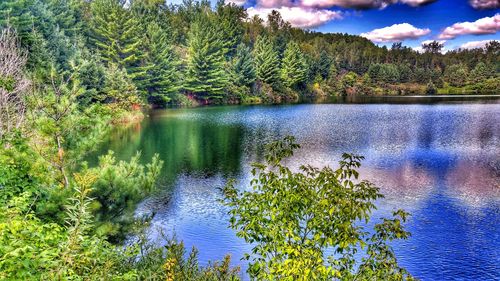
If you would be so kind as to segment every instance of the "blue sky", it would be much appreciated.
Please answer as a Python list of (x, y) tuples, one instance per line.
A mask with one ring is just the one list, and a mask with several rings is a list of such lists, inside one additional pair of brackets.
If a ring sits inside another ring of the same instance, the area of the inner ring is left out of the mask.
[[(472, 22), (485, 17), (492, 17), (500, 11), (498, 9), (480, 10), (475, 9), (469, 4), (467, 0), (440, 0), (430, 4), (418, 7), (413, 7), (400, 3), (386, 7), (385, 9), (377, 9), (358, 11), (350, 11), (345, 9), (349, 14), (340, 20), (334, 20), (312, 29), (323, 32), (337, 32), (353, 34), (359, 34), (368, 32), (374, 29), (381, 28), (401, 23), (408, 23), (418, 28), (428, 28), (432, 31), (427, 35), (423, 36), (416, 40), (408, 39), (403, 41), (403, 44), (413, 47), (419, 46), (422, 41), (437, 39), (442, 30), (447, 27), (459, 22)], [(472, 35), (465, 35), (459, 36), (445, 43), (450, 50), (467, 42), (482, 40), (500, 40), (498, 32), (494, 34)]]
[(394, 42), (403, 42), (403, 45), (417, 48), (426, 40), (444, 40), (446, 50), (454, 49), (462, 46), (473, 47), (484, 45), (487, 40), (500, 40), (498, 33), (500, 29), (500, 0), (227, 0), (246, 7), (250, 16), (257, 15), (264, 19), (273, 9), (279, 11), (284, 19), (290, 22), (297, 27), (324, 32), (336, 32), (363, 35), (377, 44), (390, 46)]

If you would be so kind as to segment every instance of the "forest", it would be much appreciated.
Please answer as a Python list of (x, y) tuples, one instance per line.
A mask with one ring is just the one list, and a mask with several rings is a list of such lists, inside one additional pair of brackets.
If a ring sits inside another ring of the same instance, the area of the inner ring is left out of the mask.
[(499, 89), (499, 42), (493, 41), (483, 49), (460, 49), (441, 53), (443, 45), (436, 41), (423, 45), (423, 54), (395, 42), (391, 48), (380, 47), (363, 37), (345, 34), (324, 34), (292, 27), (276, 12), (271, 13), (266, 22), (258, 17), (248, 18), (244, 8), (219, 1), (213, 10), (209, 1), (186, 1), (180, 5), (168, 5), (160, 0), (123, 1), (113, 0), (84, 1), (40, 0), (7, 1), (0, 3), (0, 24), (16, 32), (21, 48), (29, 53), (26, 65), (35, 81), (46, 81), (51, 71), (77, 81), (82, 91), (80, 102), (113, 104), (119, 108), (128, 108), (147, 103), (157, 106), (175, 105), (273, 103), (292, 102), (309, 98), (319, 99), (334, 95), (431, 94), (488, 93)]
[[(276, 11), (265, 22), (257, 17), (248, 19), (244, 8), (219, 1), (213, 9), (208, 1), (186, 1), (179, 5), (166, 5), (162, 0), (2, 0), (0, 7), (0, 280), (240, 280), (239, 269), (231, 266), (230, 258), (204, 265), (198, 263), (196, 250), (188, 251), (176, 238), (166, 237), (164, 246), (153, 245), (145, 238), (150, 217), (135, 217), (136, 204), (162, 187), (157, 177), (165, 163), (156, 155), (144, 161), (139, 152), (129, 161), (119, 160), (111, 151), (100, 156), (97, 164), (93, 166), (85, 162), (114, 125), (140, 120), (144, 107), (188, 106), (226, 104), (282, 103), (340, 95), (381, 95), (479, 93), (498, 91), (499, 86), (500, 44), (494, 41), (482, 49), (441, 52), (443, 46), (436, 41), (424, 46), (425, 52), (419, 53), (398, 43), (389, 48), (379, 47), (362, 37), (344, 34), (325, 34), (291, 27)], [(375, 200), (381, 197), (378, 188), (367, 182), (357, 182), (361, 156), (345, 154), (337, 170), (326, 168), (321, 170), (306, 166), (296, 174), (280, 162), (300, 147), (289, 137), (269, 145), (266, 162), (255, 166), (254, 175), (260, 184), (252, 183), (260, 193), (240, 193), (230, 182), (224, 190), (225, 204), (231, 208), (231, 225), (245, 241), (256, 245), (253, 256), (249, 255), (249, 275), (256, 280), (306, 280), (357, 279), (412, 280), (411, 275), (400, 267), (388, 241), (410, 237), (402, 226), (408, 214), (399, 210), (376, 226), (371, 234), (355, 223), (360, 220), (368, 220)], [(291, 194), (290, 201), (267, 203), (274, 193)], [(316, 219), (305, 219), (303, 214), (328, 218), (335, 226)], [(324, 258), (326, 248), (334, 247), (337, 255)], [(353, 258), (360, 246), (366, 255), (362, 260)], [(282, 189), (293, 184), (305, 187), (295, 190)], [(268, 218), (269, 213), (282, 213), (287, 215)], [(265, 216), (254, 218), (257, 207)], [(309, 197), (307, 206), (297, 201)], [(318, 185), (318, 191), (305, 188)], [(288, 228), (286, 235), (279, 231)]]

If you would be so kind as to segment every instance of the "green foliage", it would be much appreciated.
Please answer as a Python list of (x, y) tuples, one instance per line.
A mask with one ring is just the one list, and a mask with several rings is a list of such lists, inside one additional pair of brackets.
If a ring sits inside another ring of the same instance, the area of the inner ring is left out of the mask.
[(13, 198), (7, 202), (0, 205), (0, 279), (5, 280), (25, 280), (48, 279), (51, 270), (55, 270), (61, 263), (59, 257), (62, 249), (59, 246), (60, 242), (65, 240), (64, 228), (59, 225), (54, 223), (43, 223), (29, 210), (32, 203), (32, 197), (29, 193), (24, 192)]
[(199, 16), (192, 25), (189, 35), (189, 43), (187, 63), (187, 70), (185, 82), (185, 89), (190, 92), (195, 94), (200, 98), (206, 101), (210, 99), (221, 99), (224, 94), (224, 89), (228, 82), (228, 76), (225, 67), (225, 61), (224, 56), (227, 51), (219, 37), (215, 21), (207, 16)]
[[(392, 84), (396, 83), (400, 81), (400, 77), (398, 68), (395, 65), (391, 64), (372, 64), (368, 70), (368, 74), (372, 81), (380, 83), (388, 83)], [(406, 80), (408, 80), (408, 74), (406, 74)]]
[(106, 79), (102, 79), (107, 76), (107, 70), (102, 63), (98, 60), (94, 58), (89, 58), (91, 59), (86, 59), (81, 62), (77, 72), (76, 77), (80, 82), (80, 84), (85, 90), (81, 97), (84, 104), (89, 104), (97, 102), (104, 102), (108, 97), (109, 93), (103, 92), (106, 85)]
[(199, 266), (197, 259), (197, 251), (194, 247), (190, 252), (186, 260), (186, 251), (182, 242), (179, 243), (175, 240), (170, 240), (166, 247), (166, 256), (164, 265), (166, 276), (166, 280), (179, 280), (202, 281), (233, 281), (240, 280), (238, 276), (239, 268), (230, 268), (230, 255), (225, 256), (223, 261), (210, 264), (204, 268)]
[(437, 91), (436, 87), (432, 81), (431, 79), (427, 85), (426, 90), (426, 94), (431, 95), (436, 94), (437, 92)]
[(126, 69), (121, 68), (114, 64), (110, 65), (106, 74), (104, 90), (106, 94), (104, 102), (110, 102), (116, 113), (120, 110), (130, 110), (134, 104), (141, 104), (142, 102), (138, 94), (137, 88), (125, 70)]
[(470, 82), (473, 83), (479, 83), (493, 76), (493, 72), (494, 72), (488, 65), (482, 62), (479, 62), (471, 72), (470, 75)]
[(19, 132), (15, 132), (8, 135), (3, 135), (0, 139), (0, 205), (7, 203), (14, 197), (22, 193), (36, 190), (38, 185), (43, 182), (38, 176), (40, 172), (37, 167), (36, 154), (31, 148), (28, 143), (28, 139), (24, 138)]
[(50, 85), (41, 85), (34, 95), (30, 97), (31, 109), (33, 113), (30, 121), (34, 126), (37, 136), (37, 143), (41, 145), (37, 148), (42, 158), (52, 167), (55, 178), (65, 187), (69, 187), (69, 175), (84, 156), (95, 147), (102, 135), (106, 133), (105, 126), (106, 118), (96, 114), (97, 106), (88, 106), (84, 108), (80, 108), (77, 101), (83, 90), (80, 86), (78, 81), (71, 76), (65, 77), (52, 70), (50, 78)]
[(445, 80), (452, 86), (457, 87), (461, 87), (465, 85), (467, 81), (468, 73), (467, 69), (464, 65), (460, 65), (456, 64), (458, 65), (452, 65), (445, 70), (444, 75)]
[(325, 50), (322, 50), (319, 59), (317, 63), (317, 73), (320, 74), (323, 79), (327, 79), (329, 77), (331, 68), (333, 64), (332, 60), (328, 54)]
[(226, 56), (231, 57), (235, 54), (237, 46), (241, 43), (244, 31), (243, 26), (243, 22), (247, 16), (246, 12), (243, 7), (242, 7), (230, 2), (227, 5), (224, 0), (219, 0), (216, 5), (217, 23), (219, 30), (219, 35), (222, 42), (223, 47), (226, 52)]
[(254, 63), (252, 55), (250, 49), (243, 44), (239, 44), (236, 50), (236, 54), (232, 62), (232, 78), (231, 82), (239, 86), (248, 86), (252, 85), (255, 81), (256, 76), (255, 74)]
[(341, 77), (339, 85), (340, 87), (340, 92), (343, 94), (352, 94), (352, 91), (355, 90), (354, 86), (355, 86), (358, 79), (358, 75), (355, 73), (351, 71), (352, 72), (347, 73)]
[(140, 52), (139, 23), (137, 19), (127, 10), (123, 6), (120, 0), (97, 0), (91, 2), (91, 7), (92, 17), (90, 22), (92, 43), (98, 51), (99, 50), (102, 59), (109, 65), (116, 64), (120, 67), (126, 69), (133, 79), (138, 78), (144, 75), (138, 65), (139, 61), (143, 56)]
[(127, 234), (127, 230), (134, 221), (133, 213), (138, 202), (155, 190), (155, 184), (160, 172), (163, 162), (159, 159), (158, 155), (153, 156), (151, 163), (144, 165), (139, 164), (140, 157), (139, 153), (128, 162), (122, 161), (117, 162), (112, 152), (107, 153), (109, 154), (99, 157), (99, 166), (89, 169), (89, 173), (96, 174), (96, 179), (92, 187), (92, 192), (88, 195), (93, 198), (91, 204), (91, 208), (95, 216), (96, 228), (96, 233), (107, 236), (116, 241), (124, 238)]
[[(267, 146), (266, 163), (254, 163), (252, 173), (255, 178), (250, 182), (252, 191), (238, 191), (232, 181), (224, 188), (225, 204), (230, 207), (231, 227), (237, 230), (237, 235), (252, 245), (252, 253), (245, 256), (250, 262), (248, 271), (252, 278), (259, 280), (329, 280), (333, 279), (350, 280), (408, 280), (412, 279), (408, 272), (399, 266), (393, 251), (387, 242), (396, 239), (406, 239), (410, 234), (403, 229), (402, 225), (408, 214), (401, 210), (394, 213), (394, 218), (385, 220), (375, 225), (373, 234), (369, 234), (363, 222), (368, 221), (376, 200), (382, 197), (378, 188), (369, 182), (358, 179), (358, 169), (363, 158), (355, 155), (344, 154), (337, 170), (327, 167), (320, 169), (305, 165), (301, 166), (298, 173), (281, 163), (283, 159), (290, 157), (299, 146), (292, 137), (288, 137)], [(361, 259), (355, 258), (359, 250), (365, 251)]]
[(180, 62), (170, 42), (168, 35), (168, 31), (164, 29), (157, 23), (153, 22), (147, 25), (146, 32), (146, 43), (144, 41), (146, 58), (144, 64), (148, 66), (146, 72), (145, 79), (137, 87), (146, 91), (150, 102), (158, 104), (163, 104), (171, 100), (172, 96), (177, 93), (180, 87), (180, 76), (178, 70)]
[(280, 66), (278, 53), (273, 42), (268, 36), (262, 35), (258, 37), (253, 50), (255, 66), (256, 75), (257, 79), (261, 81), (274, 86), (280, 81), (279, 72)]
[(292, 41), (287, 45), (284, 53), (284, 57), (282, 61), (281, 70), (281, 77), (284, 83), (288, 87), (293, 87), (305, 81), (307, 72), (307, 66), (302, 53), (299, 48), (296, 42)]

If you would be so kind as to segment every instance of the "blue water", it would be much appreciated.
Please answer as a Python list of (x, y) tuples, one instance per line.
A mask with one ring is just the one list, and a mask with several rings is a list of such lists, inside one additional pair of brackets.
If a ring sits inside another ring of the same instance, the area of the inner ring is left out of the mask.
[(161, 177), (162, 191), (142, 203), (137, 213), (155, 213), (149, 237), (161, 244), (160, 233), (175, 234), (189, 247), (196, 246), (199, 250), (201, 262), (220, 259), (226, 254), (232, 255), (234, 265), (240, 265), (244, 273), (247, 264), (239, 259), (250, 248), (228, 228), (226, 209), (217, 202), (222, 197), (219, 190), (229, 178), (237, 178), (240, 188), (248, 188), (250, 163), (262, 160), (262, 145), (285, 135), (295, 135), (302, 148), (288, 163), (295, 168), (306, 162), (318, 167), (326, 165), (335, 166), (342, 152), (354, 152), (365, 156), (360, 177), (374, 181), (387, 197), (378, 202), (378, 210), (373, 214), (375, 219), (388, 215), (394, 209), (403, 208), (413, 214), (405, 227), (413, 234), (409, 240), (393, 243), (400, 264), (421, 280), (500, 280), (500, 99), (491, 99), (487, 102), (479, 100), (452, 102), (400, 104), (402, 103), (371, 103), (308, 104), (304, 105), (221, 107), (156, 111), (139, 126), (115, 133), (106, 148), (115, 149), (121, 158), (129, 158), (135, 150), (142, 150), (145, 159), (158, 152), (166, 164)]

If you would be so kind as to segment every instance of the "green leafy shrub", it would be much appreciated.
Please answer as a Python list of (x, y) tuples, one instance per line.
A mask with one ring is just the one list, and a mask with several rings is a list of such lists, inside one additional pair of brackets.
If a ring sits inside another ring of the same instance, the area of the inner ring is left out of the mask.
[[(253, 163), (251, 186), (252, 190), (239, 192), (231, 181), (224, 189), (225, 198), (224, 203), (231, 208), (230, 213), (230, 226), (237, 231), (237, 235), (252, 245), (251, 254), (246, 254), (244, 258), (250, 261), (248, 272), (253, 279), (260, 280), (330, 280), (334, 279), (349, 280), (408, 280), (413, 279), (406, 270), (398, 265), (394, 252), (387, 242), (397, 239), (406, 239), (410, 235), (401, 224), (406, 221), (408, 214), (401, 210), (395, 211), (393, 219), (384, 219), (381, 223), (375, 224), (373, 234), (369, 234), (363, 222), (370, 220), (370, 214), (375, 208), (374, 201), (383, 197), (378, 188), (369, 182), (358, 179), (359, 174), (356, 169), (360, 167), (363, 157), (347, 154), (343, 154), (338, 170), (327, 167), (320, 169), (305, 165), (301, 166), (299, 172), (294, 172), (282, 163), (283, 159), (290, 157), (299, 146), (291, 136), (268, 145), (265, 163)], [(362, 249), (362, 259), (354, 257)]]

